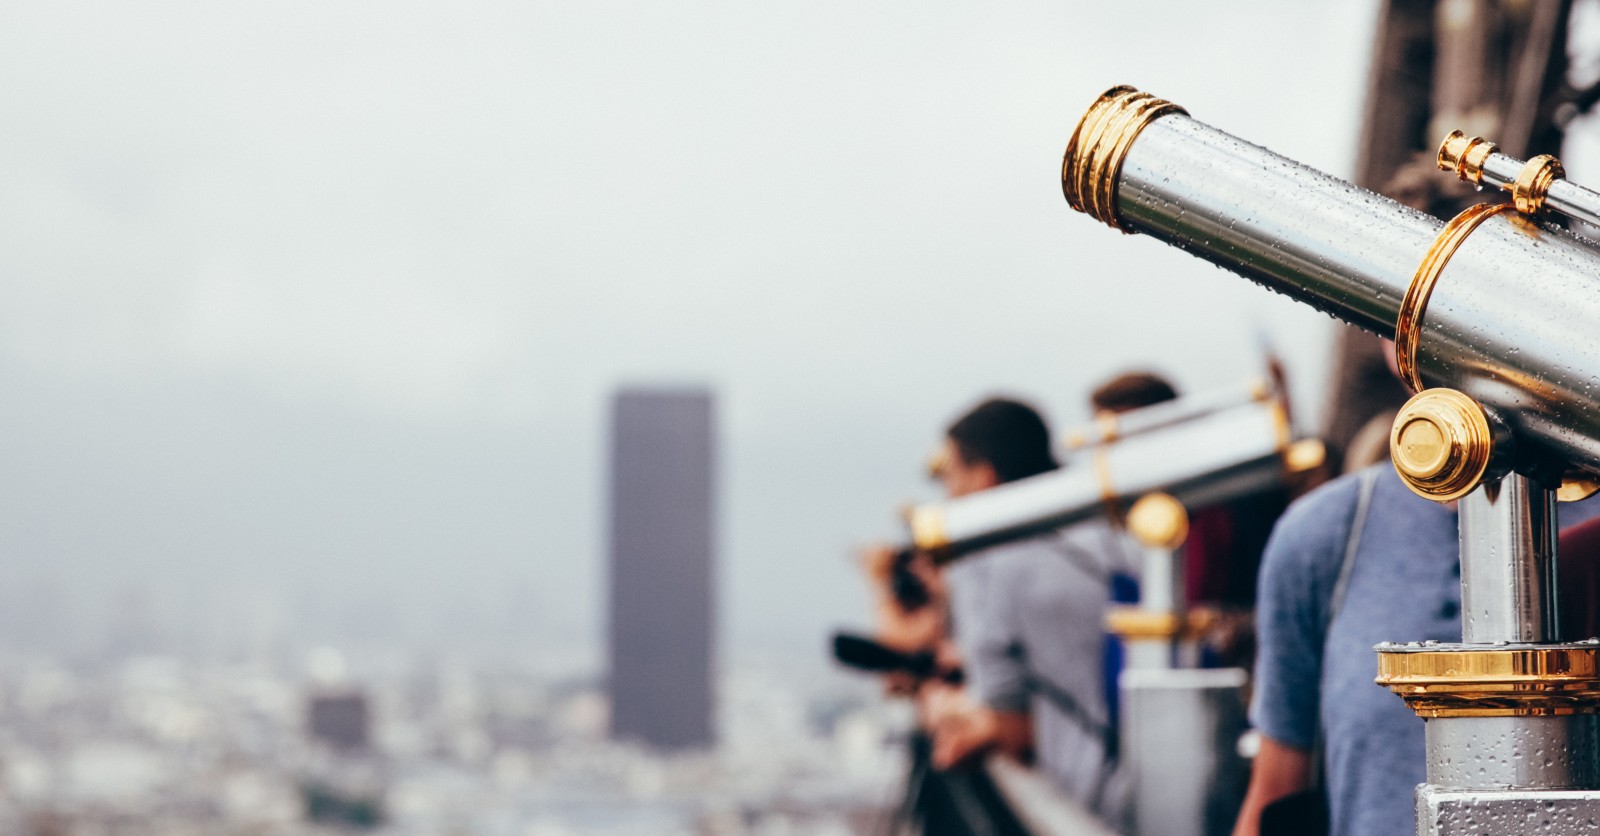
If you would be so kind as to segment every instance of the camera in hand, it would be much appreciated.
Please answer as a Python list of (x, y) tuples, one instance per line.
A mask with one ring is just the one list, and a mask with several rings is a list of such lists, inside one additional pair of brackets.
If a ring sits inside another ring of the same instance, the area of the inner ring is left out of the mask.
[(893, 597), (901, 609), (910, 612), (923, 608), (931, 602), (931, 594), (925, 582), (910, 568), (916, 552), (910, 548), (897, 551), (892, 561), (890, 571), (890, 586)]
[(940, 670), (936, 655), (931, 651), (908, 653), (890, 648), (877, 641), (860, 635), (840, 632), (833, 636), (833, 655), (841, 664), (861, 670), (878, 673), (904, 672), (920, 679), (937, 679), (953, 684), (961, 684), (964, 678), (961, 669)]

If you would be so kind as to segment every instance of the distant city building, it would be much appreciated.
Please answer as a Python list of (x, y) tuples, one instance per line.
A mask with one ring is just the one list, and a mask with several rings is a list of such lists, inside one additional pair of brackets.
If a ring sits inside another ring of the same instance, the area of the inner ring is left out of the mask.
[(640, 741), (663, 749), (708, 746), (712, 741), (714, 422), (713, 398), (706, 390), (627, 390), (615, 395), (612, 417), (609, 614), (611, 729), (613, 738)]
[(337, 748), (346, 750), (363, 749), (368, 746), (370, 720), (368, 704), (365, 695), (357, 691), (337, 691), (312, 694), (308, 700), (307, 711), (308, 730), (312, 738)]

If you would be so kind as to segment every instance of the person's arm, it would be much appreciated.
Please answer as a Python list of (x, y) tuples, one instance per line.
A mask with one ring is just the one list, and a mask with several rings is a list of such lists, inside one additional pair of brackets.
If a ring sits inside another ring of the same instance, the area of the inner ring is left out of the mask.
[(959, 653), (963, 661), (969, 699), (962, 711), (951, 713), (934, 731), (933, 763), (940, 768), (949, 768), (987, 752), (999, 750), (1025, 763), (1032, 755), (1033, 731), (1028, 712), (1030, 697), (1026, 667), (1015, 651), (1018, 630), (1013, 622), (1014, 603), (1007, 598), (1015, 580), (1015, 569), (1005, 551), (969, 559), (978, 562), (960, 566), (946, 577)]
[(975, 702), (992, 711), (1005, 725), (1007, 741), (1026, 733), (1026, 743), (1031, 744), (1032, 730), (1027, 718), (1032, 699), (1031, 674), (1023, 642), (1017, 602), (1029, 583), (1027, 562), (1017, 553), (1004, 552), (980, 558), (989, 561), (982, 584), (956, 614), (956, 636), (966, 667), (967, 683)]
[(949, 769), (991, 751), (1007, 755), (1021, 763), (1030, 763), (1034, 754), (1032, 717), (1026, 713), (1003, 711), (969, 703), (960, 710), (945, 713), (934, 726), (933, 764), (938, 769)]
[(999, 751), (1024, 764), (1031, 763), (1035, 753), (1034, 744), (1034, 730), (1031, 715), (1027, 713), (994, 711), (990, 709), (995, 716), (994, 746)]
[(1312, 770), (1311, 756), (1320, 723), (1320, 695), (1327, 610), (1333, 586), (1343, 557), (1356, 498), (1356, 480), (1348, 479), (1316, 491), (1292, 505), (1276, 525), (1264, 553), (1259, 577), (1257, 610), (1258, 652), (1254, 674), (1251, 719), (1261, 738), (1245, 803), (1235, 824), (1235, 836), (1256, 836), (1262, 809), (1271, 802), (1310, 786)]
[(895, 559), (895, 551), (887, 547), (874, 547), (863, 551), (861, 562), (872, 595), (876, 639), (886, 646), (905, 652), (913, 652), (935, 647), (946, 634), (944, 591), (936, 573), (914, 563), (913, 570), (929, 587), (930, 599), (924, 606), (911, 610), (904, 609), (893, 593), (892, 567)]
[(1260, 749), (1255, 759), (1248, 788), (1232, 836), (1258, 836), (1260, 817), (1264, 808), (1274, 801), (1309, 788), (1311, 771), (1311, 757), (1308, 751), (1280, 743), (1262, 734), (1260, 738)]
[(943, 770), (963, 764), (982, 754), (997, 750), (1021, 760), (1027, 756), (1031, 747), (1032, 729), (1026, 714), (999, 713), (975, 702), (964, 689), (942, 683), (929, 682), (920, 689), (918, 699), (921, 721), (933, 736), (932, 763), (937, 768)]

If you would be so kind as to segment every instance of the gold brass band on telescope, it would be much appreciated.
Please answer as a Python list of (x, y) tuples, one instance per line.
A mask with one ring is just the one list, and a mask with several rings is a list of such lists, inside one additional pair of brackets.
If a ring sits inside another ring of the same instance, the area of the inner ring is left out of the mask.
[(932, 506), (916, 506), (907, 511), (907, 519), (913, 544), (920, 549), (930, 551), (937, 550), (947, 546), (949, 542), (946, 534), (942, 509)]
[(1558, 501), (1563, 502), (1569, 502), (1580, 501), (1589, 497), (1600, 491), (1600, 477), (1580, 470), (1571, 470), (1564, 474), (1561, 483), (1556, 492)]
[(1196, 639), (1206, 635), (1221, 619), (1221, 613), (1214, 609), (1198, 608), (1179, 613), (1143, 610), (1135, 606), (1118, 606), (1107, 610), (1105, 621), (1106, 630), (1125, 640), (1151, 640)]
[(1518, 211), (1527, 215), (1536, 215), (1544, 209), (1544, 202), (1550, 186), (1555, 180), (1564, 178), (1565, 174), (1564, 168), (1558, 159), (1550, 155), (1538, 155), (1525, 163), (1512, 187), (1513, 203)]
[(1326, 446), (1322, 440), (1315, 438), (1306, 438), (1293, 442), (1283, 453), (1283, 460), (1286, 471), (1291, 474), (1305, 473), (1320, 467), (1326, 462), (1327, 453)]
[(1487, 158), (1498, 150), (1496, 144), (1477, 137), (1468, 137), (1458, 130), (1448, 135), (1442, 143), (1437, 154), (1437, 165), (1442, 170), (1455, 172), (1459, 179), (1477, 184), (1482, 184), (1482, 167)]
[(1271, 402), (1270, 411), (1277, 448), (1280, 453), (1286, 452), (1293, 441), (1292, 422), (1285, 399), (1280, 397)]
[[(1543, 211), (1546, 196), (1552, 183), (1565, 177), (1564, 168), (1558, 159), (1550, 155), (1541, 155), (1527, 161), (1519, 172), (1514, 182), (1501, 186), (1512, 193), (1513, 203), (1518, 212), (1527, 215), (1536, 215)], [(1478, 137), (1468, 137), (1459, 130), (1449, 133), (1438, 149), (1436, 163), (1441, 170), (1455, 172), (1460, 179), (1482, 186), (1483, 182), (1483, 168), (1490, 156), (1498, 152), (1497, 145)]]
[(1075, 429), (1069, 432), (1066, 438), (1065, 447), (1068, 451), (1077, 451), (1092, 445), (1101, 445), (1115, 442), (1121, 437), (1117, 414), (1103, 411), (1095, 414), (1092, 432), (1081, 428)]
[(1099, 488), (1101, 501), (1108, 516), (1115, 523), (1121, 524), (1122, 511), (1116, 489), (1113, 483), (1109, 458), (1105, 446), (1100, 446), (1092, 450), (1091, 461), (1095, 477)]
[(1104, 92), (1079, 122), (1070, 139), (1063, 162), (1062, 173), (1063, 193), (1071, 207), (1125, 233), (1131, 231), (1121, 225), (1116, 214), (1115, 199), (1122, 163), (1134, 140), (1149, 122), (1160, 116), (1171, 113), (1188, 113), (1182, 107), (1126, 86), (1118, 86)]
[(1379, 646), (1377, 683), (1401, 696), (1418, 715), (1426, 718), (1488, 716), (1554, 716), (1600, 713), (1600, 645), (1565, 645), (1407, 651), (1390, 646)]
[(1425, 389), (1416, 361), (1424, 314), (1435, 283), (1457, 249), (1477, 227), (1491, 216), (1514, 208), (1512, 204), (1478, 204), (1467, 209), (1447, 222), (1431, 246), (1414, 276), (1402, 302), (1395, 330), (1395, 356), (1400, 377), (1414, 395)]
[(1119, 422), (1116, 414), (1108, 411), (1101, 411), (1095, 417), (1095, 423), (1100, 432), (1100, 443), (1110, 443), (1116, 441), (1119, 437)]

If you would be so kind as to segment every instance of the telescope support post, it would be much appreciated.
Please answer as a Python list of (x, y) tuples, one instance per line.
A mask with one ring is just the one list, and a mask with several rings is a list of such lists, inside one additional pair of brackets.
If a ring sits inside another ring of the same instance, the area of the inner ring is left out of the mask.
[[(1417, 831), (1420, 836), (1447, 836), (1535, 832), (1589, 832), (1600, 818), (1600, 664), (1595, 643), (1563, 644), (1558, 615), (1556, 491), (1509, 468), (1515, 441), (1506, 424), (1472, 398), (1454, 389), (1428, 389), (1415, 395), (1398, 413), (1391, 435), (1392, 460), (1403, 481), (1419, 495), (1439, 502), (1458, 501), (1462, 642), (1379, 645), (1379, 681), (1401, 695), (1425, 722), (1427, 782), (1416, 791)], [(1558, 822), (1579, 823), (1567, 831), (1556, 827)]]
[(1122, 765), (1128, 780), (1132, 807), (1131, 836), (1219, 836), (1230, 831), (1249, 771), (1233, 745), (1247, 726), (1241, 693), (1249, 675), (1239, 668), (1199, 670), (1197, 639), (1211, 626), (1215, 610), (1186, 608), (1183, 559), (1189, 519), (1183, 504), (1169, 494), (1155, 493), (1142, 496), (1125, 514), (1126, 535), (1140, 547), (1142, 557), (1139, 605), (1114, 609), (1108, 613), (1107, 629), (1124, 639), (1125, 667), (1120, 677)]
[(1184, 599), (1183, 549), (1188, 533), (1189, 515), (1183, 505), (1170, 495), (1157, 492), (1142, 497), (1130, 507), (1125, 519), (1126, 535), (1141, 553), (1140, 580), (1140, 600), (1136, 606), (1116, 608), (1107, 615), (1108, 631), (1121, 637), (1125, 648), (1125, 668), (1129, 670), (1173, 669), (1180, 646), (1190, 643), (1206, 625), (1203, 620), (1194, 620), (1191, 615), (1203, 619), (1205, 614), (1187, 612)]
[(1181, 595), (1182, 579), (1181, 555), (1174, 549), (1161, 546), (1143, 546), (1138, 609), (1150, 617), (1169, 619), (1176, 631), (1167, 635), (1131, 636), (1125, 640), (1126, 670), (1166, 669), (1174, 667), (1185, 619), (1185, 613)]
[(1143, 554), (1140, 580), (1141, 584), (1139, 606), (1147, 611), (1169, 613), (1181, 613), (1183, 609), (1182, 590), (1182, 566), (1176, 549), (1164, 546), (1144, 546), (1141, 550)]
[[(1495, 687), (1468, 674), (1436, 677), (1433, 703), (1412, 703), (1426, 723), (1427, 782), (1416, 789), (1418, 836), (1464, 836), (1468, 834), (1530, 832), (1572, 834), (1591, 832), (1600, 815), (1600, 717), (1573, 703), (1540, 699), (1542, 691), (1559, 689), (1563, 683), (1538, 681), (1540, 664), (1534, 664), (1517, 708), (1507, 708), (1485, 692)], [(1557, 605), (1555, 493), (1527, 477), (1514, 473), (1483, 483), (1459, 500), (1463, 643), (1427, 646), (1423, 649), (1455, 658), (1443, 667), (1456, 672), (1482, 667), (1477, 660), (1495, 661), (1508, 648), (1526, 648), (1532, 659), (1576, 660), (1594, 662), (1592, 645), (1586, 654), (1541, 656), (1541, 647), (1557, 653), (1577, 646), (1561, 644)], [(1587, 688), (1596, 687), (1592, 670)]]
[(1521, 643), (1547, 643), (1560, 641), (1556, 594), (1556, 494), (1520, 474), (1512, 473), (1494, 482), (1486, 482), (1461, 499), (1458, 506), (1460, 549), (1462, 612), (1462, 640), (1464, 644)]

